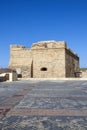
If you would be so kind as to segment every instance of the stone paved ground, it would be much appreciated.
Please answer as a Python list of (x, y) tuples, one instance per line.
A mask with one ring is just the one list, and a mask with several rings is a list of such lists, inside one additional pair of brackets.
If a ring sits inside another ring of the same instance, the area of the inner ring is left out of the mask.
[(56, 80), (54, 81), (20, 81), (8, 83), (6, 82), (0, 83), (0, 130), (87, 130), (87, 81), (82, 80), (76, 81), (70, 81)]

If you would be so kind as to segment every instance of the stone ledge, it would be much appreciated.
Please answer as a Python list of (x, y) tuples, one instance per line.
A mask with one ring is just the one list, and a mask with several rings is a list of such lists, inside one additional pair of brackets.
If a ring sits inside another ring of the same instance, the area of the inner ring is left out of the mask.
[(17, 80), (43, 80), (41, 81), (46, 80), (87, 80), (87, 78), (22, 78)]

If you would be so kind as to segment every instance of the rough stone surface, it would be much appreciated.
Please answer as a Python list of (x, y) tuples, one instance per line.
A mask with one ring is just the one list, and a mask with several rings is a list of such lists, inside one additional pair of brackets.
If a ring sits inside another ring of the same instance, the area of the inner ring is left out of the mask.
[(81, 77), (87, 78), (87, 69), (85, 70), (81, 70)]
[(10, 51), (10, 60), (9, 67), (16, 70), (21, 69), (21, 73), (23, 78), (31, 78), (29, 77), (38, 78), (51, 78), (68, 77), (75, 77), (75, 73), (79, 71), (79, 57), (73, 52), (69, 49), (64, 41), (58, 41), (60, 42), (54, 41), (41, 41), (43, 42), (34, 43), (30, 49), (28, 49), (23, 46), (11, 46)]
[(87, 130), (87, 80), (82, 80), (77, 81), (79, 80), (72, 81), (74, 80), (68, 81), (63, 80), (41, 81), (30, 80), (28, 81), (16, 81), (8, 83), (9, 82), (4, 82), (0, 84), (0, 130)]

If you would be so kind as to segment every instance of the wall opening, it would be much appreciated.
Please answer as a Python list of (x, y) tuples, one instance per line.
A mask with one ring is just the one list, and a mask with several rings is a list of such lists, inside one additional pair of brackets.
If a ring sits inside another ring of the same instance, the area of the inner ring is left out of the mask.
[(6, 74), (6, 80), (9, 80), (9, 74)]
[(39, 70), (43, 71), (47, 71), (47, 68), (45, 67), (43, 67)]
[(22, 75), (21, 68), (16, 68), (17, 76), (18, 78), (22, 78)]
[(19, 78), (22, 78), (22, 74), (17, 74), (18, 79)]
[(31, 67), (31, 78), (33, 78), (33, 62), (32, 60)]

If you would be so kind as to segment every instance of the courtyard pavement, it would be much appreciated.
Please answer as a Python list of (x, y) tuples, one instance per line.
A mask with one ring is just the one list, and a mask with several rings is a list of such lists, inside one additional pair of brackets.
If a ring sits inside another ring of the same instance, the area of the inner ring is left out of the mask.
[(87, 130), (87, 80), (48, 80), (44, 81), (34, 80), (29, 80), (25, 81), (7, 82), (4, 82), (0, 83), (0, 130)]

